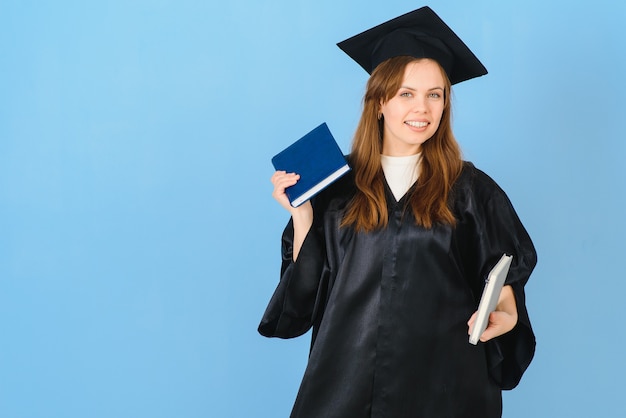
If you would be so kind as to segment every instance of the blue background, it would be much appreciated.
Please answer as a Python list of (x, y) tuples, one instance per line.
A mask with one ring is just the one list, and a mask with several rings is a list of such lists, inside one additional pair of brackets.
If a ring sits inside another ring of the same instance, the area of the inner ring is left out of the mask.
[[(341, 52), (334, 43), (424, 4), (405, 0), (390, 0), (366, 5), (360, 0), (251, 1), (149, 0), (71, 1), (0, 0), (0, 416), (8, 418), (52, 417), (288, 417), (306, 361), (309, 337), (286, 341), (261, 338), (255, 329), (279, 277), (279, 237), (288, 215), (270, 198), (271, 155), (325, 120), (346, 153), (357, 122), (367, 74)], [(626, 274), (623, 270), (626, 134), (624, 123), (626, 88), (626, 3), (616, 1), (432, 1), (430, 5), (480, 57), (491, 74), (455, 87), (454, 127), (466, 157), (492, 176), (507, 192), (535, 242), (540, 260), (527, 288), (528, 306), (538, 339), (538, 353), (517, 390), (504, 394), (504, 417), (625, 417), (624, 390), (626, 328), (623, 311)]]

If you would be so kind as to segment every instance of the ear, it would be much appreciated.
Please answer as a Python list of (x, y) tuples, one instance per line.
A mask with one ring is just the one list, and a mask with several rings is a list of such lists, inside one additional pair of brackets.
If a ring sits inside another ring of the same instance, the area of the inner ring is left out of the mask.
[(383, 108), (385, 104), (385, 103), (382, 98), (381, 98), (379, 102), (379, 106), (377, 112), (378, 116), (379, 114), (379, 119), (383, 112)]

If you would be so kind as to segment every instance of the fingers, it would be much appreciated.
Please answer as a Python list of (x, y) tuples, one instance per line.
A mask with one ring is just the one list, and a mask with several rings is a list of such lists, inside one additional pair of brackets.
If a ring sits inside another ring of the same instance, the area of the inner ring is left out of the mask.
[(479, 338), (481, 342), (486, 342), (490, 340), (491, 339), (503, 334), (503, 332), (500, 332), (500, 326), (497, 325), (491, 322), (491, 320), (490, 320), (489, 324), (483, 333)]
[[(499, 311), (495, 311), (490, 314), (488, 326), (481, 336), (479, 341), (485, 342), (504, 334), (512, 330), (516, 323), (516, 318), (505, 312)], [(474, 314), (468, 323), (470, 327), (470, 334), (471, 332), (471, 328), (475, 319), (476, 314)]]
[[(518, 316), (515, 298), (512, 287), (508, 285), (503, 287), (496, 310), (490, 313), (489, 317), (489, 321), (486, 329), (480, 337), (480, 341), (484, 342), (504, 334), (512, 330), (516, 325), (518, 320)], [(470, 318), (467, 323), (468, 327), (468, 333), (471, 334), (477, 315), (476, 311)]]
[(289, 211), (293, 209), (285, 192), (285, 189), (296, 184), (300, 177), (298, 174), (292, 173), (287, 173), (284, 171), (277, 171), (271, 176), (271, 181), (274, 186), (273, 190), (272, 195), (283, 207)]
[(477, 315), (477, 311), (473, 313), (473, 314), (470, 318), (467, 323), (468, 326), (472, 326), (476, 319)]
[(287, 173), (284, 171), (277, 171), (271, 176), (271, 181), (276, 189), (280, 189), (284, 190), (286, 188), (296, 184), (300, 177), (297, 173)]
[(472, 316), (470, 318), (467, 323), (468, 327), (468, 335), (471, 335), (475, 321), (477, 316), (477, 312), (474, 312)]

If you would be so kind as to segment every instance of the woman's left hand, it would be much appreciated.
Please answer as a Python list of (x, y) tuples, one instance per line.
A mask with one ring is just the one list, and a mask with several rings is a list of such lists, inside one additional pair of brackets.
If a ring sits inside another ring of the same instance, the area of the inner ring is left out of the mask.
[[(480, 341), (484, 342), (504, 334), (512, 330), (518, 322), (518, 316), (516, 303), (513, 291), (510, 285), (506, 285), (502, 289), (497, 306), (494, 311), (490, 314), (488, 326), (481, 336)], [(475, 312), (468, 321), (468, 333), (470, 335), (478, 312)]]

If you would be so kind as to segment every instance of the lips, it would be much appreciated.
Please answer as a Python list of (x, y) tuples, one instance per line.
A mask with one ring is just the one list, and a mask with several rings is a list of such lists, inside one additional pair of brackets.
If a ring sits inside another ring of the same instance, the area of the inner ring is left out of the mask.
[(426, 127), (429, 123), (428, 122), (420, 121), (405, 121), (404, 123), (412, 127), (417, 128), (422, 128)]

